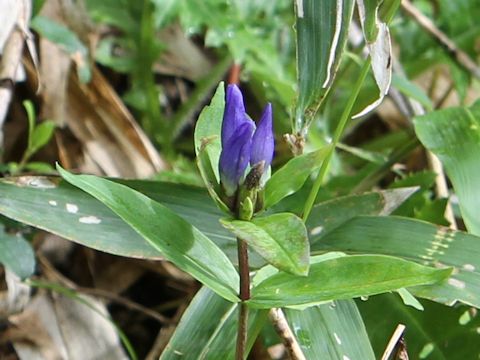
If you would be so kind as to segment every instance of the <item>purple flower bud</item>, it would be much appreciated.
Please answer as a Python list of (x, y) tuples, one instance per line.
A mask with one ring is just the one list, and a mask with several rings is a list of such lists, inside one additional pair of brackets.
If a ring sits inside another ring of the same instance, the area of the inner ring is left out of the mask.
[(219, 163), (220, 179), (227, 195), (229, 196), (233, 195), (243, 179), (246, 170), (249, 163), (253, 166), (260, 162), (264, 162), (262, 169), (268, 169), (272, 161), (274, 149), (274, 142), (272, 126), (272, 109), (270, 104), (267, 105), (260, 121), (257, 130), (255, 124), (246, 113), (242, 94), (237, 85), (229, 85), (227, 89), (226, 102), (222, 126), (222, 150)]
[(257, 128), (253, 136), (252, 143), (252, 147), (250, 161), (250, 165), (253, 166), (262, 161), (264, 161), (264, 168), (267, 169), (270, 165), (272, 161), (274, 152), (274, 139), (272, 125), (272, 107), (270, 103), (265, 106), (265, 108)]
[(230, 137), (227, 141), (223, 143), (219, 164), (221, 181), (228, 196), (233, 195), (243, 177), (249, 162), (250, 157), (252, 136), (254, 129), (253, 123), (245, 122), (238, 127), (235, 134)]
[(222, 145), (226, 143), (233, 134), (235, 134), (240, 125), (244, 123), (249, 120), (246, 114), (242, 93), (237, 85), (233, 84), (227, 86), (226, 103), (223, 117), (221, 138), (222, 142)]

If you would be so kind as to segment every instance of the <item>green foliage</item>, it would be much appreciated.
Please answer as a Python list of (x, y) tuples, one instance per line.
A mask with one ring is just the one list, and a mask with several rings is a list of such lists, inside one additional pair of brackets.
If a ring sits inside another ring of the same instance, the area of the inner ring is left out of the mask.
[(296, 106), (296, 112), (293, 127), (294, 132), (304, 135), (308, 128), (330, 87), (333, 81), (347, 39), (348, 25), (351, 20), (354, 2), (350, 0), (305, 0), (296, 3), (297, 7), (296, 12), (297, 20), (296, 24), (297, 36), (297, 58), (299, 95)]
[[(241, 324), (238, 310), (248, 308), (248, 353), (267, 322), (267, 309), (281, 306), (306, 358), (379, 359), (396, 324), (405, 323), (407, 348), (411, 358), (462, 359), (478, 355), (478, 320), (473, 309), (460, 304), (480, 307), (480, 225), (477, 214), (480, 103), (440, 110), (430, 96), (435, 93), (437, 65), (448, 65), (457, 96), (463, 101), (473, 76), (404, 13), (394, 20), (390, 29), (406, 74), (393, 74), (389, 26), (400, 0), (317, 0), (260, 2), (255, 0), (143, 0), (85, 1), (89, 13), (102, 30), (107, 25), (111, 31), (104, 32), (94, 53), (95, 61), (121, 74), (127, 85), (123, 97), (172, 166), (156, 176), (156, 181), (110, 180), (88, 175), (74, 175), (58, 167), (63, 178), (30, 176), (0, 180), (0, 214), (96, 249), (121, 256), (170, 261), (204, 285), (189, 305), (160, 359), (195, 358), (235, 358), (235, 335)], [(221, 148), (221, 127), (225, 102), (224, 79), (232, 61), (242, 71), (240, 81), (254, 113), (258, 104), (269, 101), (274, 105), (277, 154), (266, 186), (258, 191), (244, 188), (231, 198), (221, 196), (218, 165)], [(186, 101), (163, 108), (167, 88), (154, 69), (171, 44), (161, 41), (163, 33), (180, 26), (195, 46), (208, 48), (205, 54), (213, 67), (203, 79), (179, 79), (186, 87)], [(480, 35), (477, 0), (437, 1), (417, 0), (413, 3), (473, 59), (477, 58), (476, 40)], [(59, 45), (76, 62), (79, 80), (87, 83), (91, 77), (89, 50), (69, 28), (37, 14), (44, 1), (34, 1), (33, 29), (41, 36)], [(444, 215), (450, 200), (436, 196), (435, 173), (424, 169), (417, 153), (399, 166), (420, 145), (438, 155), (452, 183), (468, 233), (441, 227), (449, 225)], [(28, 160), (51, 139), (55, 125), (48, 121), (37, 124), (33, 103), (25, 102), (29, 125), (27, 147), (20, 162), (2, 166), (11, 173), (51, 170), (44, 164)], [(23, 279), (34, 272), (34, 254), (28, 242), (0, 228), (0, 262)], [(364, 117), (381, 102), (391, 84), (400, 92), (391, 96), (407, 113), (412, 109), (406, 98), (418, 101), (429, 113), (414, 120), (415, 133), (407, 126), (384, 115), (351, 121), (353, 113)], [(353, 14), (359, 13), (364, 42), (346, 42)], [(249, 267), (236, 269), (238, 259), (237, 237), (249, 245)], [(251, 299), (240, 303), (239, 282), (251, 279)], [(419, 86), (416, 77), (435, 68), (430, 90)], [(280, 135), (292, 131), (286, 138), (295, 156), (291, 156)], [(192, 138), (190, 122), (200, 112)], [(200, 110), (215, 89), (210, 105)], [(367, 60), (363, 60), (363, 50), (370, 52)]]
[(0, 224), (0, 263), (19, 277), (23, 279), (27, 278), (33, 274), (35, 270), (35, 258), (33, 250), (30, 244), (19, 234), (11, 234), (6, 232), (3, 224)]
[(46, 120), (40, 124), (36, 125), (36, 114), (32, 101), (27, 100), (22, 103), (27, 113), (28, 127), (28, 131), (27, 146), (19, 163), (13, 162), (10, 163), (5, 166), (6, 171), (12, 174), (16, 174), (21, 172), (25, 169), (41, 172), (49, 173), (53, 171), (53, 169), (49, 164), (38, 162), (29, 162), (30, 158), (49, 142), (53, 136), (56, 125), (53, 121)]
[(480, 190), (478, 186), (478, 180), (480, 176), (478, 161), (480, 154), (480, 101), (470, 107), (459, 107), (436, 111), (415, 119), (415, 129), (419, 138), (425, 146), (439, 157), (444, 165), (452, 182), (455, 191), (460, 201), (463, 218), (469, 231), (480, 236), (480, 223), (478, 217), (478, 205), (480, 197)]
[(284, 198), (298, 191), (304, 184), (308, 177), (320, 167), (328, 151), (329, 147), (325, 147), (313, 152), (295, 157), (288, 161), (284, 166), (274, 173), (265, 186), (265, 207), (268, 208), (274, 205)]
[(428, 301), (421, 301), (425, 311), (420, 311), (404, 306), (398, 296), (390, 293), (378, 296), (371, 297), (366, 301), (358, 301), (357, 304), (367, 327), (370, 338), (376, 354), (376, 358), (380, 357), (383, 352), (388, 341), (396, 326), (400, 323), (406, 325), (405, 339), (410, 357), (417, 359), (441, 359), (456, 360), (469, 359), (478, 356), (480, 349), (478, 345), (478, 328), (480, 324), (480, 318), (475, 315), (475, 310), (466, 306), (448, 307)]
[(31, 20), (30, 26), (42, 36), (61, 47), (66, 52), (70, 55), (76, 64), (78, 76), (81, 82), (86, 83), (90, 81), (91, 77), (91, 73), (89, 61), (89, 55), (88, 50), (85, 45), (81, 42), (75, 33), (65, 26), (39, 15)]
[(303, 310), (286, 309), (285, 313), (291, 328), (292, 328), (302, 350), (307, 359), (320, 359), (328, 356), (329, 359), (354, 359), (373, 360), (375, 357), (361, 316), (353, 300), (338, 300), (326, 304), (313, 306)]
[(352, 256), (342, 255), (332, 258), (327, 253), (326, 257), (320, 256), (312, 259), (308, 277), (301, 277), (280, 272), (269, 277), (253, 288), (252, 297), (247, 303), (253, 307), (259, 308), (282, 307), (296, 305), (316, 304), (326, 301), (366, 296), (391, 291), (399, 288), (420, 285), (432, 284), (445, 279), (451, 274), (452, 269), (435, 269), (390, 256), (372, 255), (356, 255)]
[(98, 177), (86, 175), (73, 175), (58, 167), (58, 171), (66, 180), (97, 198), (116, 213), (166, 258), (185, 271), (189, 273), (200, 281), (206, 284), (220, 295), (233, 302), (237, 301), (238, 275), (233, 266), (224, 253), (207, 237), (197, 229), (163, 205), (128, 187)]
[(356, 254), (360, 253), (381, 254), (400, 257), (406, 259), (415, 261), (421, 264), (433, 266), (440, 268), (447, 267), (454, 267), (454, 272), (448, 282), (414, 289), (413, 294), (449, 305), (458, 301), (478, 307), (480, 306), (480, 276), (478, 270), (480, 266), (479, 258), (480, 246), (479, 237), (459, 231), (452, 230), (417, 220), (397, 217), (379, 217), (363, 216), (354, 218), (323, 237), (321, 234), (313, 238), (312, 252), (339, 251)]
[(269, 263), (281, 270), (296, 275), (304, 276), (308, 275), (310, 250), (306, 229), (304, 223), (296, 216), (290, 213), (278, 213), (270, 216), (254, 218), (252, 221), (246, 221), (225, 219), (221, 221), (224, 226), (246, 242)]
[[(160, 358), (162, 360), (177, 359), (187, 355), (192, 358), (199, 359), (234, 359), (235, 353), (235, 338), (238, 320), (238, 304), (226, 301), (204, 286), (194, 298), (182, 317), (173, 336), (170, 340)], [(249, 315), (249, 335), (247, 349), (251, 348), (255, 339), (267, 318), (265, 310), (252, 310)]]
[[(220, 179), (218, 166), (221, 149), (221, 132), (223, 112), (225, 105), (225, 95), (224, 84), (222, 81), (218, 86), (216, 91), (209, 106), (205, 107), (200, 114), (195, 127), (194, 139), (195, 153), (198, 155), (203, 150), (207, 153), (211, 164), (211, 168), (214, 173), (216, 182), (219, 183)], [(205, 179), (208, 181), (212, 181), (214, 179)]]

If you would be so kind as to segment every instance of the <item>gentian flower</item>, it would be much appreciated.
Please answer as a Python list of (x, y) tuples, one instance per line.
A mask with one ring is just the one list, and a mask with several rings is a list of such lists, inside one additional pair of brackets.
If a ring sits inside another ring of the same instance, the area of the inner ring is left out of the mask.
[(262, 170), (262, 175), (267, 171), (272, 162), (274, 149), (274, 139), (272, 125), (272, 109), (271, 104), (267, 104), (264, 110), (257, 128), (251, 119), (246, 113), (242, 94), (237, 85), (229, 85), (227, 89), (226, 102), (223, 119), (221, 138), (222, 149), (220, 157), (219, 167), (221, 182), (225, 191), (227, 196), (232, 196), (243, 181), (248, 165), (252, 167), (259, 166)]

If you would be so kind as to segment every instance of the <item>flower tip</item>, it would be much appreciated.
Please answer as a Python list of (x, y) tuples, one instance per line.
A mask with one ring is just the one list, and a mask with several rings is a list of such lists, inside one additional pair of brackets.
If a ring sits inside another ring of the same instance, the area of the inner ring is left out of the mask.
[(267, 103), (267, 104), (264, 109), (259, 123), (259, 128), (263, 122), (264, 123), (266, 124), (262, 125), (270, 129), (272, 128), (273, 119), (272, 116), (272, 107), (271, 103)]
[(273, 159), (274, 147), (273, 122), (272, 113), (272, 107), (269, 102), (265, 107), (261, 118), (252, 140), (252, 153), (250, 161), (251, 167), (262, 161), (266, 162), (265, 163), (265, 170), (269, 167)]
[(235, 102), (241, 101), (243, 105), (243, 96), (241, 91), (237, 84), (229, 84), (227, 87), (226, 98), (226, 103), (233, 102), (237, 103)]

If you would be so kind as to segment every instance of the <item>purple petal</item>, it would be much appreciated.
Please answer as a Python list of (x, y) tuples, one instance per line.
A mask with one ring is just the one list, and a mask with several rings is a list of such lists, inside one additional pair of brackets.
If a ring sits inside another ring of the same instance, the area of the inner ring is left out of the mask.
[(236, 132), (240, 125), (244, 123), (246, 114), (242, 94), (238, 86), (234, 84), (230, 84), (227, 88), (225, 109), (224, 112), (222, 126), (222, 145), (226, 144), (231, 136)]
[(265, 106), (265, 108), (260, 121), (256, 130), (253, 136), (252, 143), (252, 149), (251, 154), (250, 161), (251, 167), (262, 161), (266, 162), (265, 163), (265, 169), (267, 169), (270, 165), (272, 161), (274, 152), (274, 137), (272, 125), (272, 107), (270, 103)]
[(241, 124), (235, 133), (223, 144), (219, 164), (219, 168), (221, 181), (227, 194), (231, 197), (237, 188), (240, 181), (244, 175), (246, 169), (250, 158), (252, 135), (254, 127), (253, 123), (247, 122)]

